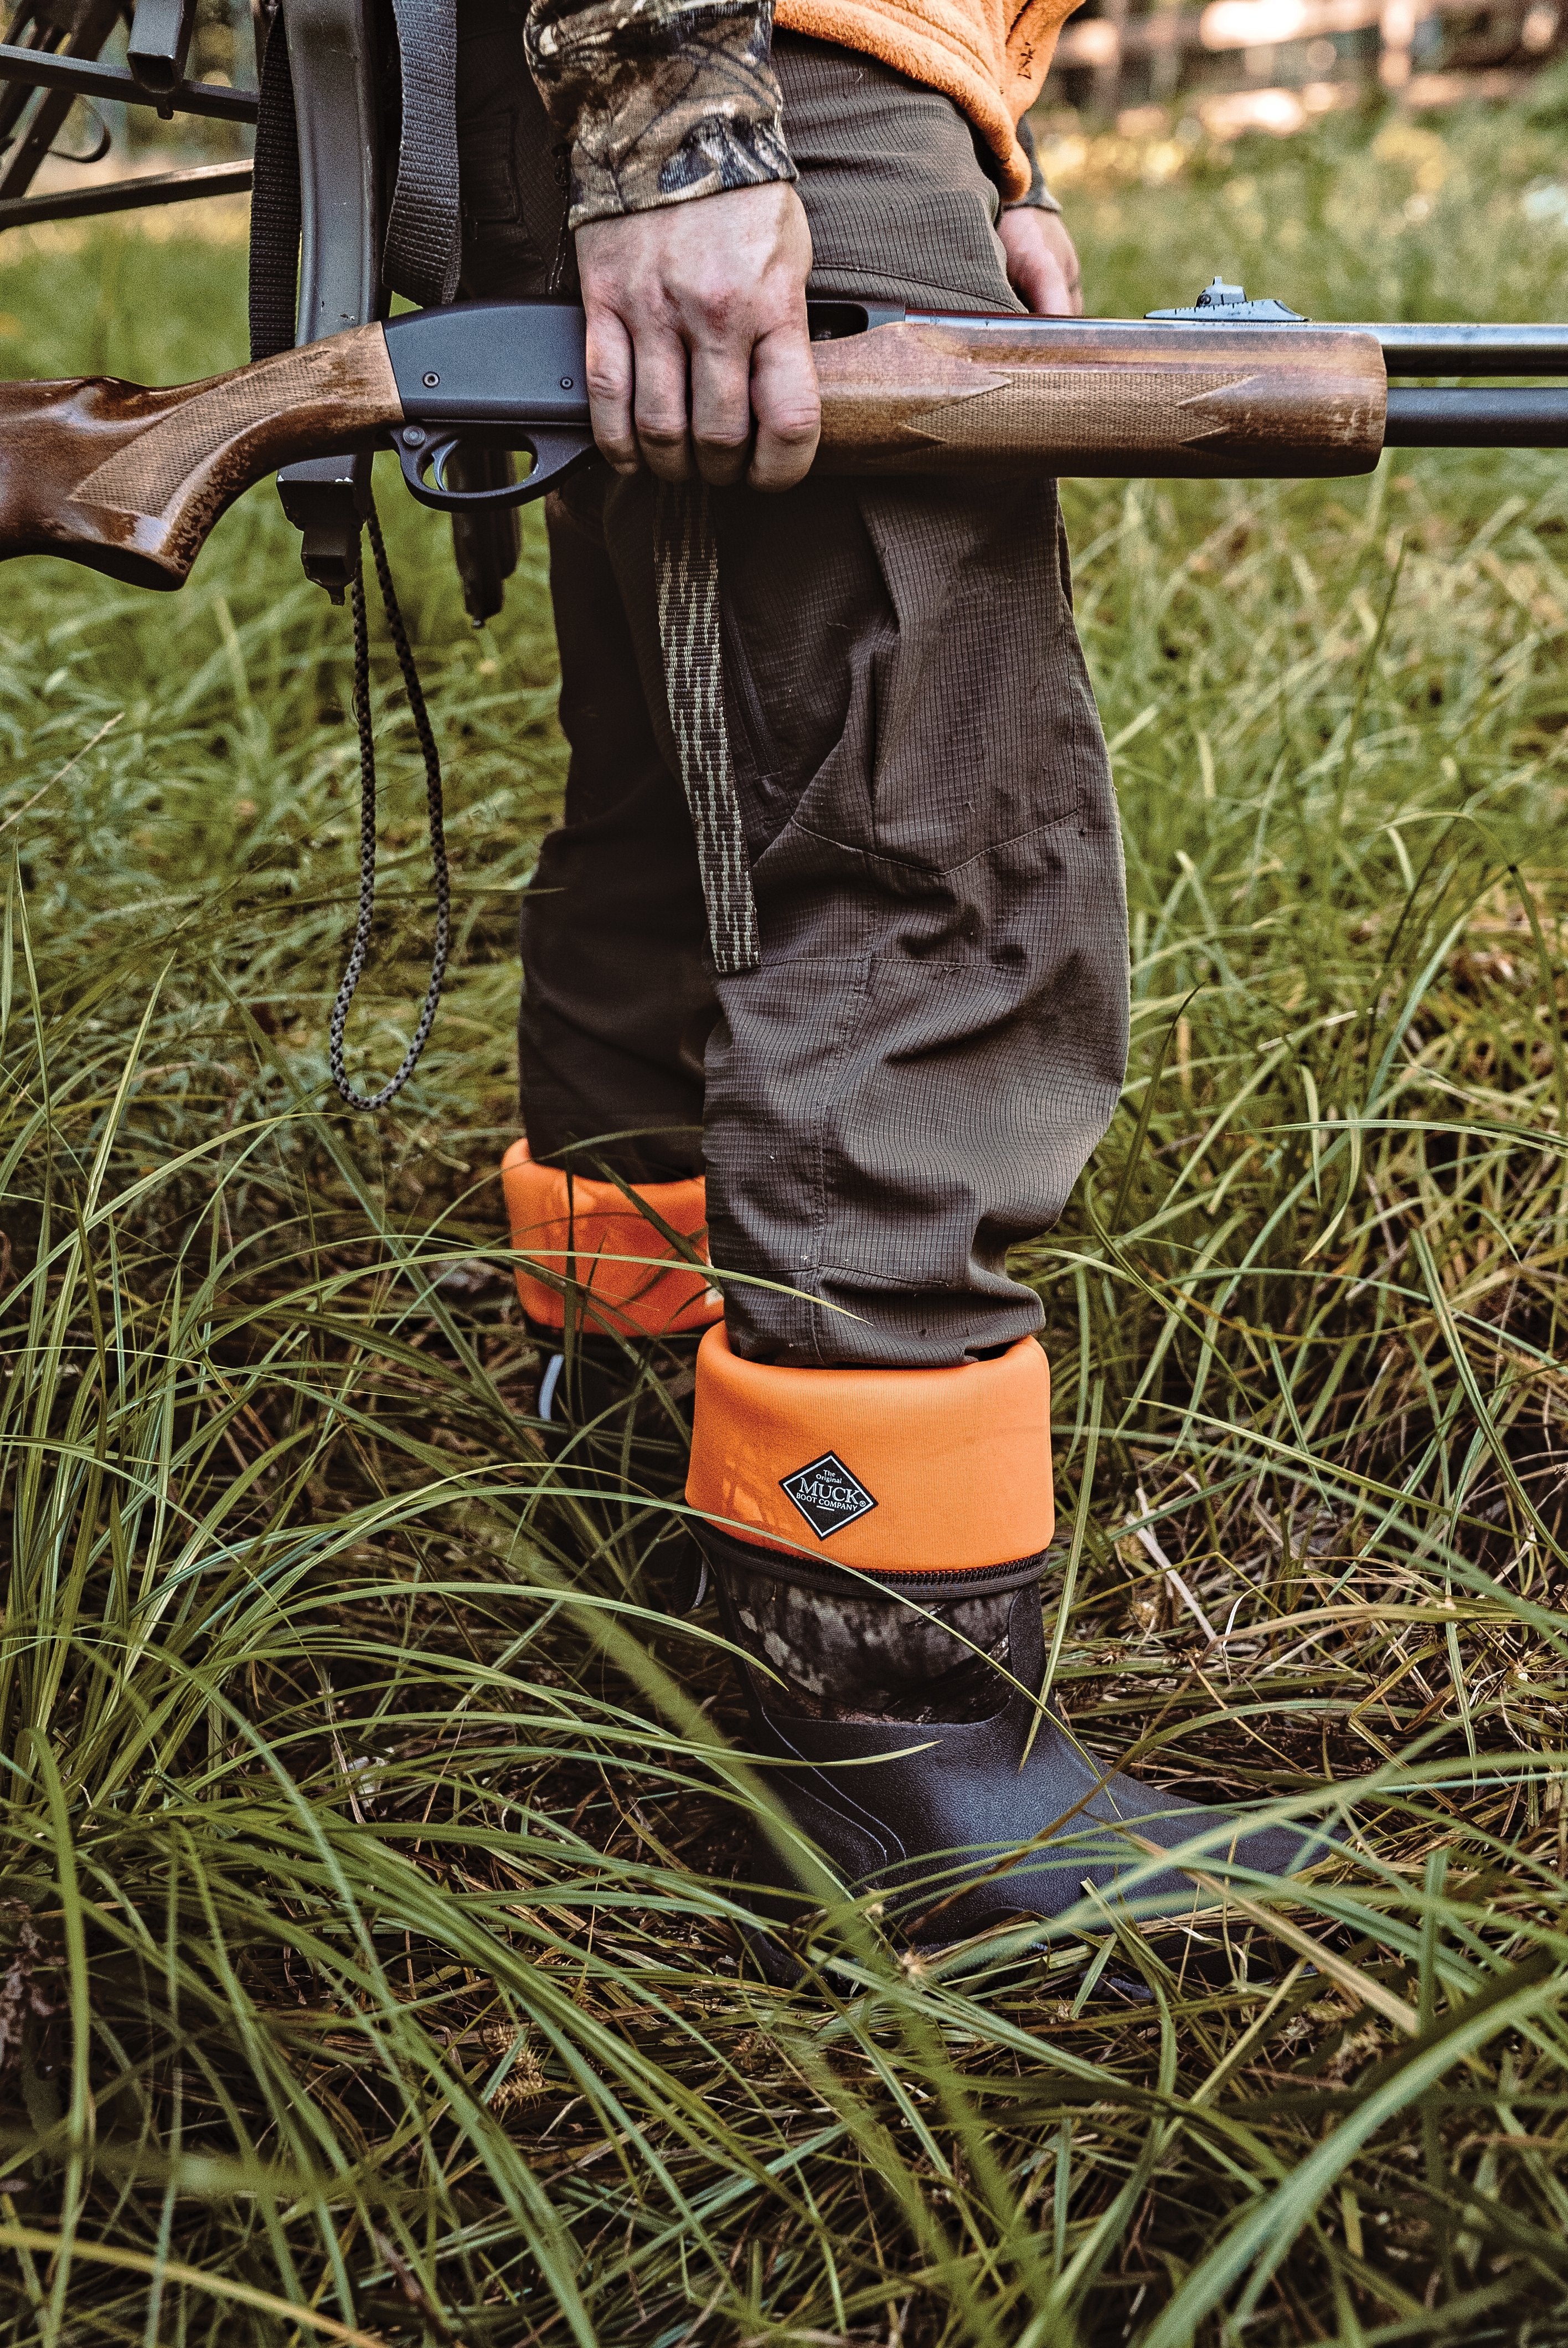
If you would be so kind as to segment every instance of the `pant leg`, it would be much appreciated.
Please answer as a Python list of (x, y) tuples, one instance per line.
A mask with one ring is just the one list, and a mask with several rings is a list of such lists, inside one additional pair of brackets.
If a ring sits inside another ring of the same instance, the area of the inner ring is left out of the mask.
[[(577, 1143), (596, 1142), (591, 1157), (634, 1183), (682, 1179), (701, 1170), (704, 1044), (718, 1010), (705, 958), (705, 919), (695, 855), (654, 657), (640, 652), (605, 546), (601, 510), (606, 477), (595, 472), (575, 485), (573, 499), (547, 500), (551, 588), (561, 666), (560, 719), (571, 749), (562, 826), (547, 839), (520, 923), (526, 982), (518, 1025), (522, 1119), (535, 1159), (549, 1159)], [(459, 0), (457, 64), (465, 294), (490, 299), (576, 294), (575, 258), (566, 225), (567, 168), (522, 57), (523, 0)]]
[[(520, 1084), (525, 1132), (537, 1159), (591, 1140), (591, 1157), (634, 1183), (677, 1179), (702, 1170), (703, 1054), (718, 1010), (706, 952), (705, 914), (695, 849), (662, 701), (651, 575), (622, 584), (606, 549), (603, 513), (610, 476), (597, 469), (548, 502), (551, 587), (561, 665), (560, 720), (571, 748), (562, 826), (547, 838), (521, 918), (525, 988), (519, 1018)], [(641, 621), (640, 647), (628, 606)]]
[[(1039, 1300), (1006, 1275), (1006, 1250), (1051, 1224), (1114, 1111), (1125, 1066), (1128, 980), (1120, 836), (1107, 760), (1071, 614), (1065, 543), (1053, 484), (1023, 480), (812, 482), (779, 499), (736, 493), (720, 501), (729, 701), (764, 945), (760, 969), (719, 983), (723, 1014), (709, 1046), (706, 1139), (713, 1261), (805, 1293), (731, 1284), (725, 1314), (733, 1345), (752, 1359), (819, 1365), (946, 1366), (1036, 1330)], [(785, 123), (815, 238), (814, 289), (1015, 310), (994, 228), (997, 199), (965, 124), (948, 102), (865, 58), (784, 36), (777, 44)]]
[[(548, 842), (525, 924), (524, 1108), (537, 1150), (696, 1112), (695, 1054), (707, 1027), (705, 1148), (713, 1262), (773, 1286), (729, 1285), (727, 1320), (735, 1348), (754, 1360), (944, 1367), (1039, 1327), (1039, 1300), (1005, 1274), (1006, 1249), (1052, 1221), (1114, 1109), (1125, 1059), (1127, 969), (1120, 844), (1107, 762), (1071, 619), (1060, 515), (1050, 483), (811, 480), (780, 499), (733, 491), (719, 499), (728, 706), (764, 937), (761, 968), (714, 986), (701, 955), (701, 910), (657, 654), (651, 484), (595, 477), (552, 500), (553, 572), (572, 765), (565, 827)], [(815, 252), (813, 290), (1016, 311), (993, 227), (997, 198), (958, 109), (869, 59), (789, 36), (775, 49)], [(688, 1170), (696, 1159), (622, 1155), (611, 1155), (630, 1179)]]
[(723, 1014), (708, 1048), (706, 1143), (711, 1242), (715, 1263), (783, 1282), (804, 1295), (734, 1284), (726, 1292), (731, 1343), (748, 1358), (812, 1365), (945, 1366), (1033, 1332), (1043, 1318), (1037, 1297), (1006, 1275), (1006, 1250), (1052, 1223), (1114, 1110), (1125, 1060), (1127, 970), (1120, 840), (1106, 759), (1064, 588), (1060, 518), (1050, 483), (809, 483), (791, 499), (733, 499), (721, 541), (736, 734), (763, 941), (761, 967), (718, 983)]

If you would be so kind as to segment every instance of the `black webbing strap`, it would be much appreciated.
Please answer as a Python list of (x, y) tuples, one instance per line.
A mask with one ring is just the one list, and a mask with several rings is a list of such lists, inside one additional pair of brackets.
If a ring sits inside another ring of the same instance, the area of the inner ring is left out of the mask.
[(266, 41), (261, 74), (250, 226), (249, 319), (251, 360), (258, 360), (294, 347), (302, 208), (297, 128), (286, 35), (281, 7), (273, 15)]
[(760, 937), (748, 850), (737, 793), (725, 711), (718, 547), (707, 486), (659, 484), (655, 500), (655, 561), (659, 623), (668, 704), (678, 751), (682, 786), (693, 826), (712, 952), (717, 973), (727, 977), (758, 966)]
[(398, 167), (386, 232), (382, 274), (391, 287), (422, 306), (449, 302), (456, 292), (460, 265), (461, 226), (456, 133), (456, 0), (393, 0), (401, 62), (401, 119)]
[[(452, 300), (460, 271), (461, 222), (456, 111), (456, 0), (393, 0), (400, 54), (402, 98), (398, 167), (384, 245), (382, 273), (388, 286), (423, 306)], [(302, 214), (298, 137), (289, 49), (282, 8), (274, 13), (263, 54), (254, 158), (250, 242), (251, 355), (253, 360), (294, 346)]]

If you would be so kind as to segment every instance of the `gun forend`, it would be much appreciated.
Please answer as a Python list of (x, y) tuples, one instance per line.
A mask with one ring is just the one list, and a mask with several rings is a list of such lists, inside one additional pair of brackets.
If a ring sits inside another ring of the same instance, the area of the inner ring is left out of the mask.
[[(535, 494), (590, 449), (581, 313), (559, 304), (462, 304), (360, 327), (198, 384), (157, 391), (111, 380), (0, 384), (0, 555), (56, 552), (139, 585), (179, 587), (217, 519), (246, 488), (283, 464), (393, 442), (411, 487), (431, 503), (461, 503), (424, 477), (463, 436), (520, 439), (540, 460), (513, 497)], [(824, 413), (820, 468), (840, 473), (1041, 473), (1236, 477), (1344, 475), (1371, 470), (1383, 445), (1388, 379), (1374, 334), (1307, 325), (1216, 327), (1197, 334), (1167, 324), (898, 313), (869, 304), (827, 304), (813, 314)]]
[(991, 473), (1021, 467), (1061, 475), (1254, 478), (1345, 476), (1374, 469), (1383, 444), (1388, 380), (1378, 344), (1370, 334), (1320, 328), (1217, 327), (1184, 339), (1182, 330), (1121, 322), (955, 317), (917, 314), (817, 348), (824, 414), (819, 469), (843, 472)]

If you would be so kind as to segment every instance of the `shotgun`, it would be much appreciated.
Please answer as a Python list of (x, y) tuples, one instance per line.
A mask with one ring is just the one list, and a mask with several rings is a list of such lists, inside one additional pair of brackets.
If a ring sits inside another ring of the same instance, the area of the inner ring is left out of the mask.
[[(919, 312), (877, 302), (826, 301), (809, 305), (824, 417), (817, 470), (860, 474), (1038, 471), (1059, 475), (1185, 477), (1336, 477), (1370, 472), (1385, 446), (1553, 446), (1568, 444), (1568, 391), (1389, 390), (1389, 375), (1568, 374), (1568, 327), (1318, 325), (1216, 280), (1194, 306), (1122, 322)], [(177, 589), (227, 506), (263, 476), (295, 461), (391, 446), (415, 498), (450, 512), (534, 499), (591, 458), (581, 310), (559, 303), (460, 304), (354, 328), (204, 381), (157, 390), (107, 378), (0, 384), (0, 556), (53, 552), (140, 586)], [(446, 467), (464, 443), (524, 449), (533, 461), (524, 480), (469, 492), (449, 486)]]

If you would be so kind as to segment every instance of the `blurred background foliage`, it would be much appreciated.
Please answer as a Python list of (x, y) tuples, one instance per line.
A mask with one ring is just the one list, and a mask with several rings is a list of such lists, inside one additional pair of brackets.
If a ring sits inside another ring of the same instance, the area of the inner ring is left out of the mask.
[[(1563, 1035), (1568, 491), (1557, 456), (1430, 453), (1345, 484), (1067, 484), (1080, 611), (1122, 796), (1133, 924), (1134, 1053), (1124, 1109), (1059, 1229), (1020, 1259), (1046, 1301), (1069, 1569), (1046, 1590), (1061, 1694), (1091, 1747), (1203, 1796), (1346, 1812), (1344, 1862), (1234, 1911), (1223, 1975), (1192, 1980), (1103, 1910), (917, 1966), (848, 1916), (804, 1921), (805, 1984), (768, 1989), (743, 1961), (743, 1818), (767, 1797), (742, 1760), (714, 1618), (661, 1615), (674, 1447), (626, 1437), (611, 1500), (589, 1457), (544, 1458), (494, 1170), (514, 1127), (515, 917), (563, 775), (538, 518), (502, 620), (466, 628), (442, 523), (384, 486), (386, 526), (446, 757), (459, 914), (453, 977), (426, 1061), (393, 1114), (350, 1120), (324, 1082), (325, 1019), (353, 913), (357, 814), (346, 618), (300, 580), (293, 537), (264, 488), (224, 520), (183, 593), (163, 601), (43, 560), (8, 567), (1, 618), (0, 1466), (9, 1514), (0, 1684), (0, 2307), (18, 2343), (1550, 2343), (1568, 2338), (1561, 1296), (1568, 1215), (1568, 1046)], [(1046, 125), (1095, 311), (1137, 314), (1223, 274), (1321, 316), (1561, 317), (1568, 263), (1568, 101), (1543, 77), (1526, 110), (1431, 123), (1342, 118), (1287, 145), (1120, 139)], [(182, 380), (242, 356), (242, 259), (228, 213), (179, 232), (40, 230), (0, 251), (5, 372)], [(431, 916), (413, 733), (377, 637), (384, 867), (375, 957), (351, 1031), (362, 1081), (396, 1063), (423, 987)]]

